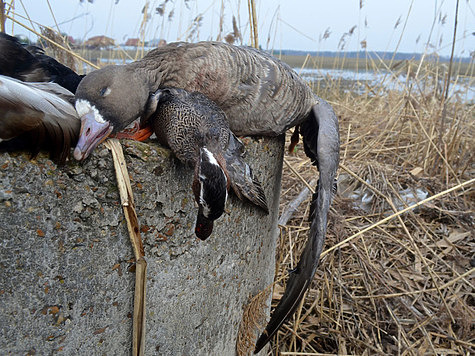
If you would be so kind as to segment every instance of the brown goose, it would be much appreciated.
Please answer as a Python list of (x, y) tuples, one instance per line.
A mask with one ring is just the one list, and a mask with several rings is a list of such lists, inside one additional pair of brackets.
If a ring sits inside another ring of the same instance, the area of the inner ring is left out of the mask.
[[(148, 120), (160, 143), (170, 147), (179, 160), (188, 165), (195, 168), (195, 174), (193, 182), (193, 190), (199, 209), (195, 230), (196, 235), (203, 240), (209, 237), (213, 228), (213, 221), (220, 217), (224, 211), (229, 186), (231, 186), (236, 194), (241, 199), (245, 198), (260, 207), (267, 213), (268, 211), (265, 195), (258, 180), (254, 176), (251, 169), (243, 159), (244, 153), (244, 146), (230, 130), (225, 114), (217, 105), (202, 94), (197, 92), (190, 93), (182, 89), (172, 88), (167, 88), (158, 90), (150, 96), (150, 111), (154, 112)], [(118, 137), (126, 137), (126, 134), (119, 134)]]
[(308, 240), (297, 267), (290, 275), (284, 295), (276, 308), (266, 329), (257, 341), (255, 353), (259, 351), (270, 339), (288, 317), (294, 312), (309, 286), (316, 271), (326, 232), (327, 216), (332, 197), (332, 189), (339, 159), (339, 143), (338, 120), (330, 105), (315, 95), (308, 86), (290, 67), (264, 52), (251, 48), (238, 47), (222, 43), (203, 42), (195, 44), (175, 43), (151, 51), (142, 60), (123, 66), (107, 67), (89, 74), (80, 84), (76, 93), (76, 108), (82, 120), (81, 136), (75, 151), (75, 158), (84, 159), (95, 146), (110, 133), (119, 131), (138, 118), (147, 114), (150, 105), (149, 98), (158, 88), (175, 87), (202, 93), (217, 104), (226, 114), (231, 130), (238, 135), (280, 135), (289, 128), (298, 125), (303, 139), (305, 152), (320, 171), (319, 182), (313, 203), (314, 209)]

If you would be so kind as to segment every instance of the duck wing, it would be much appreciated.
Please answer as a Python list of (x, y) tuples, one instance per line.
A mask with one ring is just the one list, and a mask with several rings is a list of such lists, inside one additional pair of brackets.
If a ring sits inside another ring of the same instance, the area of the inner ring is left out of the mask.
[(37, 61), (37, 67), (47, 76), (48, 80), (58, 84), (73, 93), (75, 93), (77, 87), (82, 79), (85, 75), (78, 75), (75, 71), (59, 62), (55, 59), (45, 54), (43, 49), (35, 46), (27, 46), (26, 49), (34, 56)]
[(35, 46), (25, 46), (16, 38), (0, 31), (0, 75), (4, 75), (24, 81), (29, 82), (54, 82), (74, 93), (79, 83), (84, 76), (81, 76), (68, 67), (60, 63), (52, 57), (46, 55), (43, 49)]
[(26, 81), (49, 81), (46, 75), (42, 70), (38, 68), (38, 61), (33, 54), (28, 51), (17, 38), (8, 35), (0, 31), (0, 75), (4, 75)]
[(252, 203), (260, 207), (268, 214), (269, 211), (265, 194), (259, 181), (254, 175), (251, 168), (244, 160), (244, 147), (241, 141), (230, 131), (228, 146), (226, 150), (223, 154), (226, 164), (226, 169), (229, 176), (232, 187), (239, 199), (247, 198)]
[(338, 120), (331, 106), (324, 99), (317, 98), (317, 103), (313, 107), (307, 118), (300, 126), (300, 132), (303, 137), (305, 153), (311, 158), (313, 164), (317, 166), (320, 172), (319, 179), (312, 204), (314, 208), (308, 240), (296, 269), (290, 273), (284, 294), (274, 311), (268, 324), (256, 344), (255, 353), (259, 352), (272, 337), (288, 317), (293, 314), (313, 279), (324, 244), (327, 222), (327, 217), (332, 197), (334, 182), (339, 160), (339, 142)]
[(59, 162), (64, 162), (71, 148), (77, 141), (80, 128), (80, 121), (74, 108), (71, 103), (74, 95), (55, 83), (27, 83), (8, 77), (0, 75), (0, 148), (6, 150), (27, 149), (34, 155), (41, 149), (49, 150), (53, 159)]

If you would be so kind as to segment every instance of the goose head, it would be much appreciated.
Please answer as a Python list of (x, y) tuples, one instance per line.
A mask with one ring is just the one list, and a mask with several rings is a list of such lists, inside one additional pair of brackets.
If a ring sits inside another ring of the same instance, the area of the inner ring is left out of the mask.
[(195, 174), (192, 186), (196, 201), (199, 206), (198, 214), (195, 227), (195, 232), (196, 236), (203, 240), (209, 237), (213, 229), (213, 222), (223, 214), (227, 198), (228, 180), (225, 172), (215, 155), (209, 151), (206, 147), (201, 147), (199, 157), (195, 169)]
[(147, 104), (149, 97), (149, 90), (144, 79), (125, 66), (109, 66), (93, 72), (84, 77), (77, 89), (75, 97), (75, 107), (81, 120), (81, 127), (80, 136), (74, 152), (74, 156), (78, 161), (87, 158), (94, 148), (111, 134), (119, 132), (147, 111)]

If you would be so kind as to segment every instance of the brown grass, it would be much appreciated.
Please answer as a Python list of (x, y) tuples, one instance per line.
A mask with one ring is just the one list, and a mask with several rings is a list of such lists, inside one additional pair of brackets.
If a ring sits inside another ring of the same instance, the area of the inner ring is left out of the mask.
[[(311, 66), (344, 69), (353, 66), (362, 69), (385, 69), (394, 74), (404, 73), (406, 80), (403, 91), (394, 91), (364, 83), (365, 91), (358, 95), (342, 89), (343, 81), (329, 77), (313, 87), (317, 94), (329, 100), (339, 117), (342, 143), (339, 191), (332, 206), (326, 244), (315, 279), (302, 304), (294, 316), (277, 334), (268, 355), (466, 355), (475, 353), (475, 301), (474, 297), (475, 247), (474, 229), (475, 125), (473, 103), (462, 102), (456, 95), (445, 97), (446, 84), (453, 85), (462, 77), (473, 77), (473, 63), (460, 65), (455, 62), (450, 82), (443, 82), (447, 75), (447, 66), (441, 63), (411, 62), (375, 62), (353, 63), (348, 58), (327, 63), (328, 59), (299, 58), (300, 66), (305, 62)], [(295, 266), (307, 238), (309, 201), (307, 201), (281, 230), (280, 246), (277, 252), (276, 284), (272, 295), (274, 306), (282, 296), (286, 272)], [(281, 212), (306, 185), (285, 164), (282, 185)], [(299, 145), (296, 152), (285, 158), (307, 183), (318, 175)], [(252, 327), (263, 326), (261, 317), (254, 318), (265, 297), (259, 295), (245, 312)], [(394, 218), (388, 217), (421, 199), (441, 193), (438, 198)], [(252, 352), (252, 342), (245, 338), (256, 330), (243, 330), (241, 355)], [(449, 193), (442, 193), (454, 186), (459, 187)], [(123, 59), (133, 57), (123, 52)]]
[[(475, 125), (473, 106), (456, 100), (446, 103), (447, 124), (442, 132), (440, 123), (444, 102), (436, 90), (432, 94), (412, 92), (408, 84), (406, 92), (389, 92), (385, 95), (370, 95), (377, 88), (369, 88), (364, 95), (344, 94), (337, 90), (318, 94), (329, 97), (339, 117), (342, 142), (339, 190), (332, 207), (326, 246), (317, 274), (303, 305), (296, 314), (278, 333), (268, 355), (327, 355), (331, 354), (374, 355), (419, 355), (430, 354), (465, 355), (475, 352), (474, 327), (475, 313), (473, 288), (475, 242), (473, 229), (474, 221), (474, 182), (388, 221), (354, 238), (354, 234), (424, 197), (403, 199), (400, 194), (419, 191), (430, 196), (475, 178), (475, 167), (473, 158)], [(277, 259), (279, 264), (276, 278), (280, 279), (294, 266), (306, 241), (308, 225), (307, 220), (309, 205), (308, 200), (288, 224), (282, 227), (282, 237)], [(284, 164), (282, 210), (305, 185)], [(308, 182), (317, 174), (301, 149), (285, 158)], [(274, 303), (280, 300), (284, 285), (274, 290)], [(330, 249), (346, 238), (350, 241), (334, 249)], [(418, 84), (422, 85), (427, 78), (422, 75)]]

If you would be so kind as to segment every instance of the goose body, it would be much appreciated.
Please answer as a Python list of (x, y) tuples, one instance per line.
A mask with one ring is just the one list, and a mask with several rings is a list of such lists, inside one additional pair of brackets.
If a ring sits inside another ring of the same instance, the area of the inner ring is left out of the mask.
[(308, 240), (296, 269), (290, 274), (283, 297), (274, 311), (265, 331), (257, 341), (256, 353), (264, 346), (287, 318), (294, 312), (309, 286), (315, 273), (326, 234), (327, 216), (332, 196), (332, 191), (339, 159), (339, 143), (338, 120), (330, 105), (315, 95), (304, 81), (287, 65), (266, 53), (254, 49), (213, 42), (175, 43), (151, 51), (141, 60), (122, 66), (107, 67), (89, 74), (80, 84), (76, 93), (76, 108), (82, 120), (82, 130), (75, 152), (75, 158), (84, 159), (93, 148), (110, 133), (119, 131), (138, 118), (149, 115), (151, 93), (155, 93), (159, 88), (174, 87), (202, 93), (218, 105), (226, 115), (231, 129), (236, 135), (280, 135), (292, 126), (299, 126), (306, 153), (319, 170), (320, 176), (313, 204), (315, 208), (310, 228)]
[(193, 189), (199, 209), (195, 232), (199, 238), (206, 239), (212, 233), (213, 221), (222, 215), (227, 197), (227, 190), (230, 185), (241, 200), (245, 198), (268, 212), (265, 194), (259, 182), (254, 176), (251, 169), (244, 160), (244, 146), (230, 130), (225, 114), (217, 105), (202, 94), (197, 92), (188, 92), (182, 89), (172, 88), (158, 89), (150, 99), (150, 103), (155, 102), (152, 106), (157, 108), (149, 119), (151, 126), (159, 141), (166, 146), (170, 147), (179, 160), (195, 169)]

